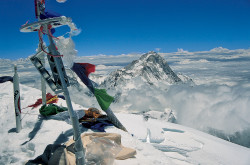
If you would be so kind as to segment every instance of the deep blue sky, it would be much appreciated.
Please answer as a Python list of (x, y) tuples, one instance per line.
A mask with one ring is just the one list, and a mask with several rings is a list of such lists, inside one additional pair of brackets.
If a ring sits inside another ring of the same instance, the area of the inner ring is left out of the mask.
[[(46, 0), (46, 9), (62, 14), (71, 18), (82, 31), (80, 35), (73, 38), (80, 56), (86, 55), (109, 54), (117, 55), (122, 53), (145, 52), (161, 47), (161, 52), (176, 52), (178, 47), (188, 51), (207, 50), (221, 46), (229, 49), (250, 48), (250, 0), (68, 0), (64, 3), (59, 3), (54, 0)], [(20, 26), (28, 20), (32, 22), (36, 21), (34, 13), (34, 0), (0, 0), (0, 20), (1, 24), (0, 29), (1, 33), (0, 42), (0, 58), (8, 58), (12, 59), (21, 58), (25, 58), (34, 53), (38, 43), (38, 37), (37, 33), (23, 33), (19, 32)]]

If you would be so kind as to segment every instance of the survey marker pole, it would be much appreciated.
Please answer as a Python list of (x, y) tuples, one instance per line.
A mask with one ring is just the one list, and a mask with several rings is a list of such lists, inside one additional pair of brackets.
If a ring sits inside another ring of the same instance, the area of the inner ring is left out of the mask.
[[(84, 157), (85, 153), (81, 139), (81, 134), (80, 132), (78, 119), (76, 114), (73, 110), (73, 108), (70, 97), (69, 93), (65, 79), (64, 75), (62, 71), (62, 68), (64, 68), (63, 64), (59, 61), (59, 58), (61, 58), (59, 53), (57, 50), (51, 35), (48, 35), (49, 40), (50, 44), (48, 48), (50, 53), (53, 55), (54, 55), (54, 60), (57, 70), (61, 84), (63, 93), (67, 104), (68, 110), (71, 120), (74, 132), (75, 147), (76, 153), (75, 151), (76, 161), (77, 165), (82, 165), (86, 162), (85, 161)], [(50, 25), (47, 25), (46, 30), (47, 28), (47, 33), (50, 34), (50, 32), (48, 26)]]
[(17, 67), (15, 64), (14, 69), (13, 83), (14, 95), (14, 105), (15, 109), (16, 123), (16, 132), (18, 133), (20, 132), (22, 127), (21, 124), (21, 113), (20, 98), (19, 80), (19, 78), (17, 72)]

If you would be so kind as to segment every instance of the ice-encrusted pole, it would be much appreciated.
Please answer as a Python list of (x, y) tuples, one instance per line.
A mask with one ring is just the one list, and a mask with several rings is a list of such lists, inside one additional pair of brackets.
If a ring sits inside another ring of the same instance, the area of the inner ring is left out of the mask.
[(20, 132), (22, 127), (21, 124), (21, 112), (20, 97), (19, 81), (19, 78), (17, 72), (17, 67), (15, 64), (14, 69), (13, 83), (14, 95), (14, 105), (15, 109), (16, 123), (16, 132), (18, 133)]

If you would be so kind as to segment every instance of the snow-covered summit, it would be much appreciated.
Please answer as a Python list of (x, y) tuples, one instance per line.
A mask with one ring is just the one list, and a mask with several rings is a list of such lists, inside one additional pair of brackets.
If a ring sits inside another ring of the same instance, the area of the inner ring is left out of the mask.
[(166, 60), (161, 56), (155, 52), (151, 51), (141, 56), (138, 60), (134, 60), (134, 61), (125, 67), (121, 69), (119, 69), (113, 72), (106, 78), (102, 84), (103, 85), (107, 88), (114, 88), (120, 85), (124, 85), (129, 83), (132, 81), (131, 80), (140, 78), (145, 82), (152, 85), (156, 82), (160, 81), (164, 81), (168, 83), (169, 84), (174, 84), (180, 82), (181, 82), (181, 80), (173, 71), (169, 66)]

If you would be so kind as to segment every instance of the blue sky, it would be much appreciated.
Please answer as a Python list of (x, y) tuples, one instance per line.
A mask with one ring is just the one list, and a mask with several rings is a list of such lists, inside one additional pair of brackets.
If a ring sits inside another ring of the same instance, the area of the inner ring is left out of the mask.
[[(68, 0), (64, 3), (59, 3), (54, 0), (46, 0), (46, 9), (53, 11), (72, 18), (73, 22), (83, 31), (80, 35), (73, 38), (79, 56), (103, 54), (111, 55), (116, 55), (124, 53), (145, 52), (159, 48), (164, 52), (175, 52), (179, 47), (189, 51), (208, 50), (221, 46), (229, 49), (250, 48), (250, 0)], [(0, 58), (8, 58), (12, 59), (21, 58), (25, 58), (34, 53), (38, 43), (38, 35), (35, 33), (21, 33), (19, 30), (20, 26), (28, 20), (32, 22), (36, 21), (34, 11), (34, 0), (0, 0), (0, 18), (1, 24), (0, 28), (1, 32), (0, 43)], [(55, 36), (60, 35), (55, 32)]]

